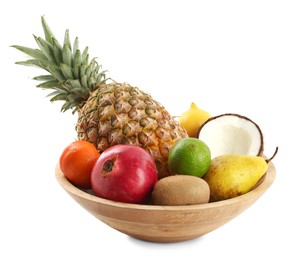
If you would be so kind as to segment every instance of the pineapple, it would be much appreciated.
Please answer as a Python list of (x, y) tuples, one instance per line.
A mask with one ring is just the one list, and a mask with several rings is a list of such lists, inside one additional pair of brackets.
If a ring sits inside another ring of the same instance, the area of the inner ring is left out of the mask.
[(177, 140), (187, 136), (187, 134), (161, 104), (156, 101), (148, 94), (138, 88), (125, 83), (118, 83), (105, 77), (107, 72), (102, 70), (96, 59), (89, 60), (88, 47), (81, 52), (78, 45), (78, 37), (74, 42), (72, 47), (69, 36), (69, 31), (66, 29), (63, 45), (58, 42), (42, 16), (42, 23), (45, 39), (34, 36), (40, 49), (34, 49), (17, 45), (12, 46), (30, 56), (31, 59), (16, 63), (23, 65), (36, 66), (50, 73), (33, 78), (41, 82), (37, 87), (53, 90), (49, 95), (52, 101), (63, 101), (61, 112), (71, 110), (78, 113), (76, 128), (78, 139), (86, 140), (94, 144), (100, 153), (109, 147), (118, 144), (130, 144), (140, 146), (150, 153), (156, 162), (159, 179), (169, 175), (167, 161), (170, 149)]

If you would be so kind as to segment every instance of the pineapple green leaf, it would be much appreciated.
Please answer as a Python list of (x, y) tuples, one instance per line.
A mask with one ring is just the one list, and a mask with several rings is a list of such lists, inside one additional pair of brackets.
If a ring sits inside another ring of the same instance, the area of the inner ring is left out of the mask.
[(41, 81), (51, 81), (56, 79), (51, 75), (39, 75), (41, 76), (37, 76), (33, 78), (34, 80)]
[(101, 83), (99, 84), (103, 84), (109, 79), (107, 78), (106, 77), (106, 72), (108, 71), (103, 71), (97, 75), (96, 81), (99, 82)]
[(98, 74), (99, 74), (99, 70), (103, 67), (102, 66), (97, 64), (97, 61), (96, 63), (95, 66), (96, 64), (95, 73)]
[(38, 49), (34, 49), (22, 46), (16, 45), (12, 45), (11, 47), (18, 49), (20, 51), (21, 51), (26, 54), (35, 59), (40, 60), (47, 60), (46, 56)]
[(92, 61), (87, 67), (85, 73), (88, 78), (93, 70), (94, 64)]
[(69, 66), (72, 66), (72, 55), (71, 51), (70, 46), (69, 46), (66, 44), (63, 45), (62, 55), (63, 63)]
[(69, 80), (68, 83), (74, 88), (82, 88), (82, 87), (79, 80)]
[(73, 88), (69, 83), (68, 85), (68, 81), (62, 81), (64, 82), (59, 82), (58, 85), (57, 85), (53, 88), (56, 90), (58, 90), (63, 93), (64, 92), (68, 93), (69, 95), (71, 91), (72, 87)]
[(90, 76), (88, 79), (88, 84), (90, 91), (93, 91), (95, 87), (96, 78), (94, 76)]
[(72, 47), (71, 49), (71, 43), (69, 35), (69, 30), (68, 29), (65, 31), (64, 42), (63, 44), (68, 46), (71, 51)]
[(45, 20), (44, 16), (42, 16), (41, 19), (43, 29), (46, 41), (50, 43), (51, 44), (53, 44), (53, 38), (55, 38), (55, 37), (50, 28)]
[(81, 84), (83, 87), (88, 88), (88, 86), (87, 82), (88, 84), (87, 77), (85, 74), (81, 76)]
[(82, 58), (82, 64), (88, 66), (89, 64), (89, 54), (87, 54), (83, 60)]
[(73, 101), (71, 102), (75, 102), (81, 98), (84, 99), (88, 97), (88, 92), (83, 89), (79, 88), (73, 88), (70, 95), (68, 95), (68, 100)]
[[(81, 65), (80, 68), (80, 75), (85, 75), (85, 73), (87, 66), (85, 65)], [(81, 76), (80, 77), (81, 79)]]
[(66, 80), (66, 79), (63, 74), (61, 68), (55, 65), (51, 64), (52, 65), (48, 66), (48, 70), (58, 81), (62, 81)]
[(76, 53), (79, 49), (79, 41), (78, 37), (76, 37), (73, 45), (73, 53), (72, 51), (73, 56), (74, 58)]
[(86, 47), (83, 52), (82, 55), (82, 63), (83, 65), (87, 65), (88, 63), (88, 47)]
[(37, 85), (38, 88), (47, 89), (54, 89), (54, 87), (58, 86), (59, 82), (59, 81), (55, 79), (53, 80), (47, 81)]
[(15, 63), (19, 65), (34, 66), (41, 68), (49, 72), (48, 68), (50, 65), (50, 63), (48, 61), (44, 60), (31, 59), (29, 60), (17, 62)]
[(77, 97), (75, 94), (72, 93), (67, 96), (67, 100), (71, 103), (75, 103), (78, 98)]
[(73, 64), (74, 67), (78, 67), (80, 66), (82, 61), (81, 54), (80, 50), (76, 50), (74, 55)]
[(69, 102), (65, 102), (61, 108), (61, 112), (64, 112), (70, 109), (73, 109), (72, 114), (73, 114), (77, 111), (79, 107), (78, 107), (74, 104)]
[(59, 42), (54, 38), (52, 38), (52, 43), (54, 56), (56, 61), (56, 64), (59, 65), (62, 61), (62, 49), (63, 49)]
[(66, 64), (61, 63), (60, 66), (60, 68), (64, 76), (64, 78), (69, 79), (74, 79), (74, 77), (73, 72), (71, 67)]
[(59, 91), (56, 91), (52, 93), (51, 92), (50, 96), (54, 96), (50, 99), (51, 102), (58, 101), (66, 101), (68, 96), (68, 93), (58, 93), (60, 94), (56, 93)]
[(54, 55), (53, 46), (49, 43), (40, 37), (38, 37), (34, 36), (37, 43), (44, 55), (46, 56), (47, 60), (54, 63), (55, 62)]
[(75, 79), (76, 79), (80, 78), (79, 69), (79, 67), (78, 66), (74, 66), (73, 69), (73, 74)]
[(48, 94), (47, 97), (54, 97), (58, 95), (64, 94), (68, 95), (68, 92), (66, 90), (60, 89), (58, 89)]

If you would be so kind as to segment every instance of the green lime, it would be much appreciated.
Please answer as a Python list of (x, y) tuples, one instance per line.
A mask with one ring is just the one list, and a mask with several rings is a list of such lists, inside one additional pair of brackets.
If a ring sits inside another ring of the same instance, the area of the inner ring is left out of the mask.
[(176, 142), (171, 149), (169, 154), (168, 161), (168, 165), (171, 172), (177, 174), (187, 175), (191, 175), (201, 177), (207, 172), (210, 166), (211, 162), (211, 155), (209, 147), (202, 141), (196, 138), (183, 138)]

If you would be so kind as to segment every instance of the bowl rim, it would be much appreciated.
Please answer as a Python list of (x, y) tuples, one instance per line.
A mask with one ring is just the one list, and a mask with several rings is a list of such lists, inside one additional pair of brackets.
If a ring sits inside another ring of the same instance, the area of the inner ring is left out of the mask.
[(169, 206), (154, 205), (144, 204), (134, 204), (115, 201), (110, 200), (99, 197), (79, 188), (75, 186), (67, 179), (63, 173), (60, 168), (59, 163), (57, 163), (55, 170), (55, 176), (57, 180), (64, 190), (78, 197), (88, 200), (92, 202), (109, 206), (123, 208), (141, 210), (169, 211), (195, 210), (212, 208), (235, 204), (252, 198), (258, 197), (268, 189), (274, 181), (276, 174), (275, 165), (271, 162), (269, 162), (267, 171), (265, 174), (254, 187), (252, 190), (247, 193), (233, 198), (215, 202), (211, 202), (202, 204), (191, 205)]

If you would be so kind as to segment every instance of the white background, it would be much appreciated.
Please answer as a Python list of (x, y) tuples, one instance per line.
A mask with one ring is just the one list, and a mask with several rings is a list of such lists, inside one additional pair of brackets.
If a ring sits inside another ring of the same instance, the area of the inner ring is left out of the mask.
[[(292, 182), (292, 95), (291, 90), (293, 82), (293, 10), (292, 1), (187, 1), (183, 0), (177, 1), (55, 1), (31, 0), (23, 1), (9, 0), (0, 10), (1, 128), (1, 167), (0, 190), (1, 208), (0, 219), (1, 259), (96, 259), (118, 257), (122, 259), (167, 259), (171, 257), (183, 259), (292, 259)], [(47, 21), (57, 37), (62, 41), (65, 29), (69, 28), (72, 39), (78, 35), (82, 49), (89, 45), (91, 57), (97, 57), (103, 68), (109, 71), (108, 75), (117, 81), (127, 82), (149, 92), (174, 115), (178, 115), (189, 107), (192, 101), (213, 115), (229, 112), (239, 113), (248, 116), (260, 125), (265, 137), (265, 154), (270, 155), (278, 145), (279, 153), (274, 161), (277, 172), (277, 178), (269, 190), (250, 208), (238, 217), (219, 229), (200, 238), (182, 243), (160, 244), (145, 242), (133, 239), (110, 228), (94, 218), (70, 198), (56, 181), (54, 174), (54, 167), (64, 147), (75, 139), (75, 128), (76, 117), (69, 112), (60, 114), (61, 103), (50, 103), (46, 91), (35, 88), (34, 76), (41, 74), (38, 69), (14, 65), (15, 61), (27, 59), (22, 53), (8, 46), (15, 44), (37, 47), (32, 34), (43, 37), (40, 16), (45, 15)]]

